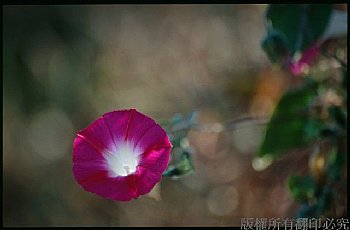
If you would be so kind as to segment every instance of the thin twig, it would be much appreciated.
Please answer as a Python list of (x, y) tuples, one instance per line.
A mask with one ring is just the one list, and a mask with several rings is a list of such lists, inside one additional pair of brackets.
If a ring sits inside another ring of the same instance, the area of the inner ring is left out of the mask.
[(332, 59), (333, 58), (340, 63), (343, 68), (347, 68), (347, 63), (345, 62), (335, 55), (331, 55)]
[[(246, 127), (250, 125), (262, 125), (266, 124), (269, 120), (265, 117), (247, 116), (246, 117), (242, 117), (235, 119), (231, 121), (221, 123), (219, 122), (207, 124), (192, 123), (186, 122), (181, 123), (174, 126), (171, 131), (173, 132), (177, 132), (183, 130), (188, 130), (190, 129), (199, 131), (204, 132), (210, 132), (217, 133), (226, 131), (230, 131)], [(253, 122), (248, 125), (242, 125), (242, 123), (248, 122), (246, 121), (251, 121)]]

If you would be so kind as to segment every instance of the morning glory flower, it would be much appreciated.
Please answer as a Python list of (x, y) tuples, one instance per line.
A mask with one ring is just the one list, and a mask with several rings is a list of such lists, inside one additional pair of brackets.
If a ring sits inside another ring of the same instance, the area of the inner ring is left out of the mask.
[(88, 127), (78, 132), (73, 145), (73, 170), (74, 176), (77, 181), (86, 191), (91, 192), (106, 198), (121, 201), (128, 201), (150, 192), (153, 187), (160, 181), (162, 174), (168, 166), (172, 146), (166, 133), (155, 121), (134, 109), (109, 112), (96, 120)]

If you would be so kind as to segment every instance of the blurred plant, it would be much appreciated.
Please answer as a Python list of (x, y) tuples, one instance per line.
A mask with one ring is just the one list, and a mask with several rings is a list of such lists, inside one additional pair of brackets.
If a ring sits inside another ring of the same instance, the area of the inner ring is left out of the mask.
[(171, 120), (162, 122), (162, 127), (164, 127), (168, 135), (173, 146), (171, 157), (172, 157), (168, 169), (164, 172), (163, 176), (169, 177), (173, 179), (177, 179), (191, 174), (194, 172), (193, 155), (195, 151), (191, 146), (188, 139), (188, 134), (190, 130), (194, 130), (202, 132), (211, 133), (217, 133), (227, 131), (231, 131), (242, 128), (245, 128), (247, 125), (241, 125), (249, 121), (251, 122), (248, 125), (257, 125), (266, 123), (265, 118), (261, 117), (253, 117), (247, 116), (239, 118), (223, 123), (217, 123), (207, 124), (197, 122), (198, 111), (194, 111), (186, 117), (180, 114), (175, 114)]
[(188, 136), (189, 128), (195, 126), (197, 117), (197, 112), (192, 112), (188, 117), (184, 117), (180, 114), (175, 114), (169, 123), (165, 126), (171, 142), (173, 146), (171, 157), (172, 156), (170, 164), (167, 169), (162, 175), (174, 179), (181, 178), (181, 177), (189, 175), (194, 171), (194, 167), (192, 159), (193, 149), (189, 146)]
[[(263, 123), (267, 125), (264, 137), (257, 153), (257, 159), (278, 159), (291, 150), (313, 146), (313, 150), (309, 157), (309, 174), (302, 176), (291, 175), (287, 183), (293, 198), (303, 204), (297, 214), (298, 217), (318, 217), (326, 214), (334, 204), (335, 184), (340, 183), (342, 187), (346, 185), (345, 165), (347, 148), (347, 76), (346, 47), (340, 45), (333, 39), (347, 35), (347, 13), (334, 9), (332, 4), (277, 4), (268, 6), (266, 15), (267, 23), (267, 35), (262, 42), (262, 47), (275, 67), (281, 67), (299, 78), (302, 83), (288, 90), (280, 99), (270, 119), (254, 117), (245, 117), (224, 123), (206, 124), (197, 124), (195, 112), (186, 118), (181, 115), (176, 114), (171, 121), (164, 125), (173, 145), (172, 162), (163, 176), (177, 178), (191, 174), (194, 170), (192, 159), (194, 151), (188, 143), (187, 135), (190, 129), (198, 130), (202, 132), (219, 132), (236, 129), (238, 124), (248, 120), (255, 121), (254, 125)], [(332, 49), (331, 43), (335, 43), (336, 47)]]
[[(277, 4), (268, 6), (266, 17), (267, 21), (267, 36), (262, 42), (262, 46), (272, 63), (287, 69), (294, 75), (303, 75), (302, 85), (289, 90), (281, 99), (277, 105), (268, 124), (265, 135), (258, 153), (258, 157), (271, 156), (276, 160), (289, 150), (309, 146), (315, 146), (309, 158), (309, 175), (299, 176), (290, 176), (288, 185), (293, 198), (303, 204), (297, 214), (298, 217), (318, 217), (326, 214), (331, 208), (334, 194), (336, 193), (335, 184), (339, 182), (346, 187), (346, 179), (344, 163), (346, 159), (347, 145), (346, 139), (347, 135), (347, 65), (344, 56), (340, 58), (337, 54), (346, 52), (346, 47), (338, 46), (333, 50), (334, 54), (330, 54), (328, 40), (337, 36), (346, 35), (347, 31), (346, 13), (335, 10), (331, 4)], [(317, 60), (323, 60), (328, 66), (317, 65)], [(332, 26), (343, 27), (335, 30)], [(332, 21), (338, 19), (338, 24)], [(338, 31), (333, 34), (328, 31)], [(344, 19), (338, 15), (345, 15)], [(336, 65), (333, 64), (335, 59)]]

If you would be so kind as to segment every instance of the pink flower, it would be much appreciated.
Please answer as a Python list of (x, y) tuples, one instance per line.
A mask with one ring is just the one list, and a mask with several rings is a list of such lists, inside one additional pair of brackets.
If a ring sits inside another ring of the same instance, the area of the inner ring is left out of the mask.
[(332, 38), (336, 38), (343, 37), (347, 36), (347, 13), (340, 10), (333, 9), (331, 16), (329, 20), (328, 25), (325, 30), (321, 37), (314, 44), (304, 51), (300, 59), (296, 61), (289, 64), (288, 67), (290, 72), (294, 75), (298, 75), (302, 74), (305, 68), (306, 67), (310, 66), (315, 59), (320, 55), (320, 48), (326, 40)]
[(128, 110), (120, 110), (107, 113), (93, 122), (90, 126), (78, 132), (73, 145), (73, 172), (76, 180), (85, 190), (113, 200), (128, 201), (139, 196), (148, 193), (160, 181), (162, 174), (168, 166), (172, 146), (166, 133), (154, 120), (133, 109)]
[(300, 59), (295, 62), (293, 62), (289, 65), (289, 69), (292, 74), (296, 76), (302, 74), (303, 70), (307, 67), (319, 56), (320, 52), (320, 48), (318, 44), (317, 44), (313, 46), (312, 46), (304, 51)]

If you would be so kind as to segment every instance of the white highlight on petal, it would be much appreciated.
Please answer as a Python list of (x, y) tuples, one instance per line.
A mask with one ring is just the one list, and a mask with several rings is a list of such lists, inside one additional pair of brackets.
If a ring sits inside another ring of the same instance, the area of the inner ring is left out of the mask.
[(120, 142), (117, 146), (113, 146), (115, 151), (111, 152), (106, 152), (105, 154), (105, 158), (107, 162), (107, 166), (109, 170), (109, 176), (112, 177), (122, 176), (126, 176), (135, 172), (138, 164), (139, 158), (139, 156), (142, 152), (138, 149), (133, 147), (133, 143), (127, 141), (125, 142)]

